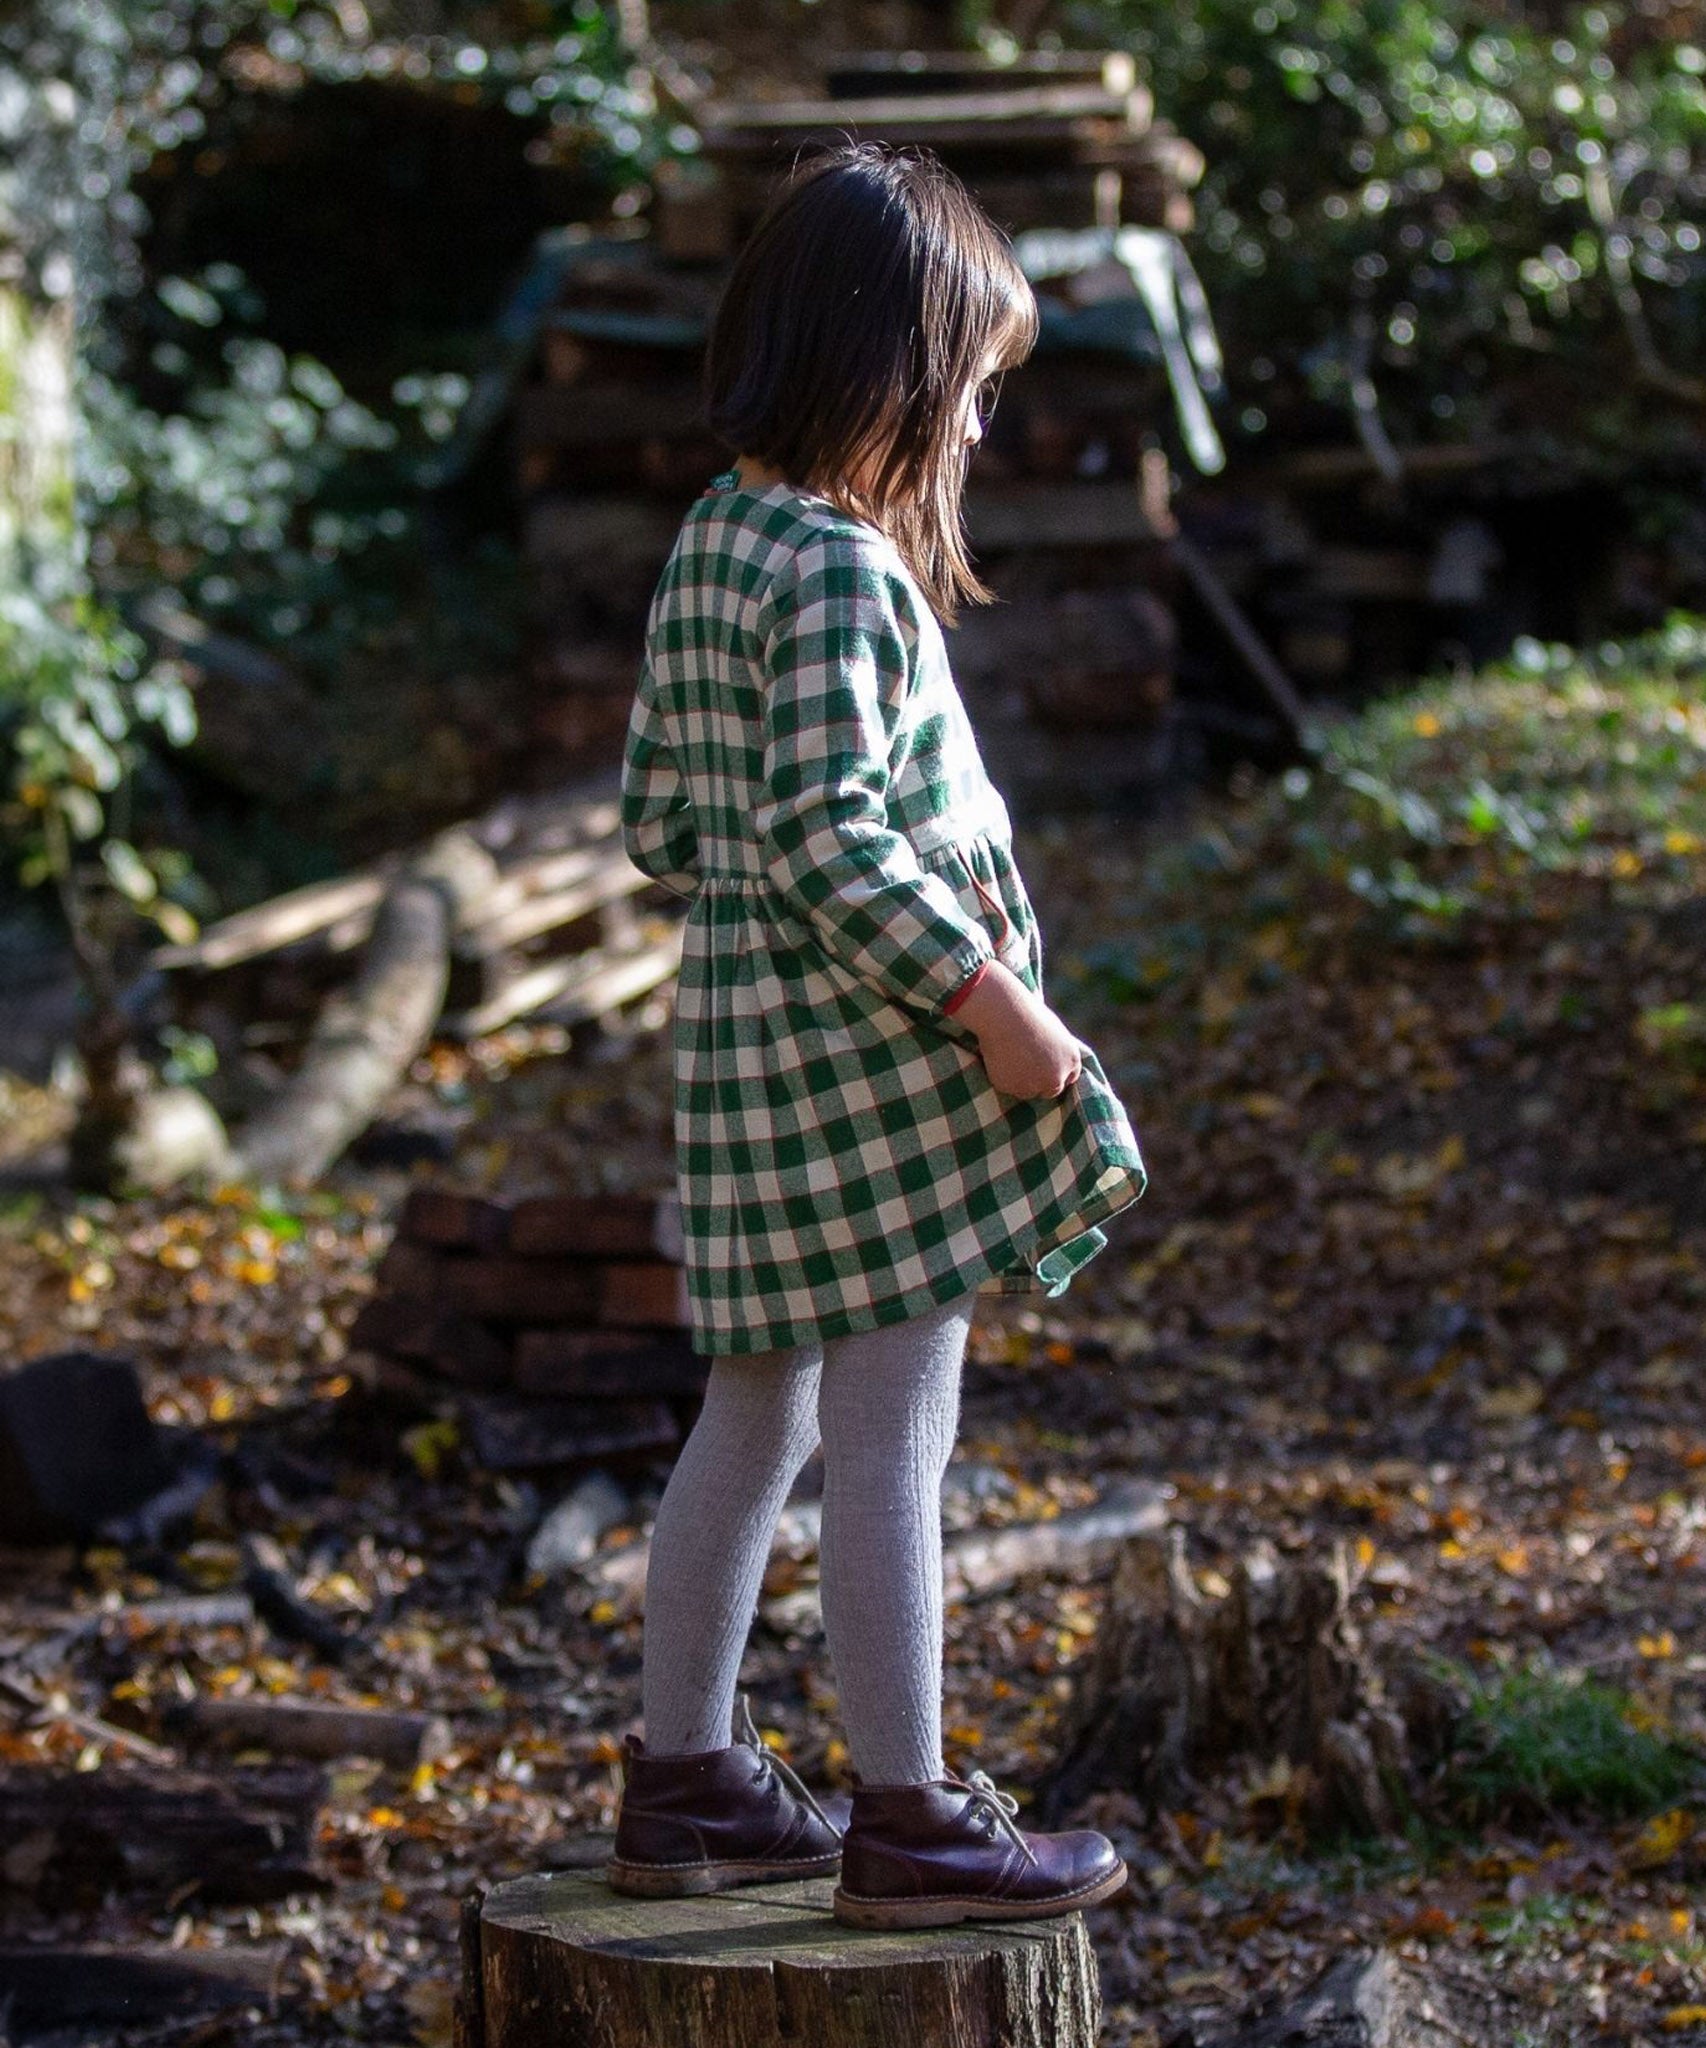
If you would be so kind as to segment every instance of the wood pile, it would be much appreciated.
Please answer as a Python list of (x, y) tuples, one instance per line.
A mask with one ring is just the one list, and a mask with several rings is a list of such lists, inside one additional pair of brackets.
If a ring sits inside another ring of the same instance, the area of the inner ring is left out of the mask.
[[(628, 858), (621, 842), (619, 791), (608, 776), (523, 804), (505, 804), (466, 830), (492, 857), (492, 872), (464, 908), (450, 936), (446, 1005), (434, 1028), (444, 1037), (469, 1039), (526, 1016), (567, 1023), (588, 1021), (654, 988), (676, 969), (678, 940), (645, 933), (633, 900), (654, 885)], [(187, 944), (162, 946), (150, 956), (150, 967), (171, 974), (180, 985), (182, 1014), (232, 1005), (245, 1020), (299, 1010), (370, 941), (386, 890), (409, 857), (388, 856), (355, 873), (304, 886), (219, 920)]]
[(1070, 227), (1121, 220), (1187, 232), (1195, 221), (1188, 191), (1203, 175), (1200, 154), (1154, 115), (1153, 101), (1128, 52), (1033, 51), (998, 66), (976, 52), (911, 50), (854, 56), (825, 74), (825, 97), (712, 102), (700, 108), (703, 168), (693, 184), (664, 184), (658, 195), (659, 230), (665, 254), (730, 254), (761, 210), (768, 182), (801, 144), (849, 135), (927, 146), (976, 189), (984, 206), (1007, 227)]
[[(686, 507), (733, 458), (702, 422), (702, 347), (729, 262), (800, 146), (841, 135), (926, 145), (958, 172), (1006, 230), (1065, 231), (1060, 260), (1030, 267), (1046, 326), (1036, 354), (1007, 377), (968, 487), (966, 518), (982, 572), (1008, 604), (970, 616), (955, 638), (955, 665), (994, 748), (991, 764), (1020, 795), (1041, 761), (1105, 782), (1112, 768), (1144, 781), (1167, 750), (1175, 657), (1169, 463), (1153, 427), (1182, 371), (1144, 324), (1143, 292), (1122, 259), (1094, 260), (1069, 242), (1072, 231), (1187, 231), (1201, 155), (1158, 120), (1128, 52), (1037, 51), (997, 66), (972, 52), (907, 51), (851, 56), (826, 73), (818, 97), (701, 101), (693, 111), (702, 143), (696, 155), (658, 166), (650, 216), (542, 253), (549, 289), (530, 378), (515, 391), (511, 416), (531, 590), (535, 730), (542, 746), (582, 766), (619, 758), (648, 606)], [(1010, 618), (1022, 610), (1034, 648), (1011, 646)]]
[[(161, 1092), (157, 1125), (185, 1102), (215, 1130), (193, 1159), (172, 1155), (170, 1144), (126, 1161), (129, 1179), (161, 1186), (194, 1170), (264, 1182), (312, 1180), (367, 1128), (433, 1038), (472, 1039), (525, 1019), (563, 1027), (632, 1028), (618, 1013), (671, 980), (680, 963), (680, 902), (629, 861), (622, 840), (619, 784), (614, 770), (547, 795), (513, 802), (354, 873), (303, 887), (221, 919), (189, 943), (156, 948), (134, 1000), (166, 1011), (177, 1029), (206, 1037), (219, 1062), (204, 1099), (185, 1087)], [(230, 1143), (218, 1119), (242, 1119)]]
[(376, 1269), (376, 1292), (351, 1327), (351, 1347), (381, 1360), (389, 1386), (430, 1399), (453, 1391), (472, 1453), (488, 1470), (509, 1471), (587, 1463), (675, 1449), (710, 1368), (691, 1348), (679, 1209), (675, 1194), (545, 1195), (505, 1203), (440, 1185), (414, 1188), (405, 1202), (395, 1239)]

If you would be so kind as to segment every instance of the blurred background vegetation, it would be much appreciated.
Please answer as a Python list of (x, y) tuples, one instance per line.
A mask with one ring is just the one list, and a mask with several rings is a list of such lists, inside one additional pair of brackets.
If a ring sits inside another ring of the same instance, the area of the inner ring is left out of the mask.
[[(76, 481), (83, 625), (7, 613), (0, 676), (15, 772), (9, 826), (38, 890), (73, 842), (113, 842), (101, 879), (166, 926), (319, 874), (479, 802), (526, 768), (527, 732), (512, 703), (520, 582), (503, 445), (492, 442), (450, 489), (435, 488), (437, 458), (456, 435), (505, 297), (541, 228), (567, 220), (618, 221), (643, 212), (657, 162), (694, 153), (695, 134), (636, 48), (655, 37), (746, 92), (776, 81), (777, 52), (804, 78), (833, 50), (921, 36), (911, 14), (811, 0), (665, 0), (646, 17), (590, 0), (233, 0), (33, 0), (0, 26), (14, 185), (11, 234), (38, 276), (75, 275), (79, 324)], [(1581, 7), (1548, 0), (1053, 0), (962, 0), (925, 23), (936, 39), (1001, 54), (1039, 40), (1133, 50), (1166, 115), (1208, 158), (1191, 245), (1229, 358), (1219, 421), (1235, 470), (1283, 447), (1356, 433), (1368, 448), (1512, 440), (1593, 490), (1608, 491), (1643, 564), (1628, 631), (1705, 604), (1706, 42), (1695, 8), (1654, 0)], [(207, 629), (289, 662), (261, 772), (232, 774), (180, 748), (196, 717), (156, 633), (135, 637), (162, 590)], [(57, 93), (78, 111), (16, 143)]]

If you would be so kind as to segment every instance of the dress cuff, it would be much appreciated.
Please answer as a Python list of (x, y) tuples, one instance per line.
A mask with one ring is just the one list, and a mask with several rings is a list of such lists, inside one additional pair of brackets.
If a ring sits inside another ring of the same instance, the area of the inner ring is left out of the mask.
[(963, 1003), (986, 977), (994, 963), (992, 958), (985, 958), (970, 976), (942, 1006), (941, 1015), (952, 1015)]

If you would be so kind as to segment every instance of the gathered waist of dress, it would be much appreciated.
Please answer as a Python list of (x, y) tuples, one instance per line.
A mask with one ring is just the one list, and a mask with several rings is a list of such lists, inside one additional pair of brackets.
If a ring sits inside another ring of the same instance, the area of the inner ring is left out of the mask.
[[(1006, 847), (1010, 828), (1005, 815), (955, 813), (902, 833), (922, 865), (932, 867), (961, 848), (983, 838)], [(757, 846), (733, 841), (700, 842), (700, 886), (715, 893), (774, 892), (774, 887)]]

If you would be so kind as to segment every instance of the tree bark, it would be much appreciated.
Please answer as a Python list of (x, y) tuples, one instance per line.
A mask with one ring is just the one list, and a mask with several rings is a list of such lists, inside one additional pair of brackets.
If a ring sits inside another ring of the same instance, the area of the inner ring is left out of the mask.
[(694, 2048), (895, 2048), (914, 2041), (935, 2048), (1094, 2048), (1101, 2016), (1095, 1959), (1080, 1915), (1012, 1925), (975, 1924), (904, 1934), (874, 1935), (843, 1928), (831, 1916), (831, 1880), (776, 1884), (694, 1899), (631, 1901), (612, 1893), (600, 1875), (562, 1872), (516, 1879), (487, 1893), (479, 1922), (479, 1997), (464, 1994), (462, 2011), (480, 2016), (482, 2036), (459, 2040), (459, 2048), (638, 2048), (638, 2044), (692, 2043)]

